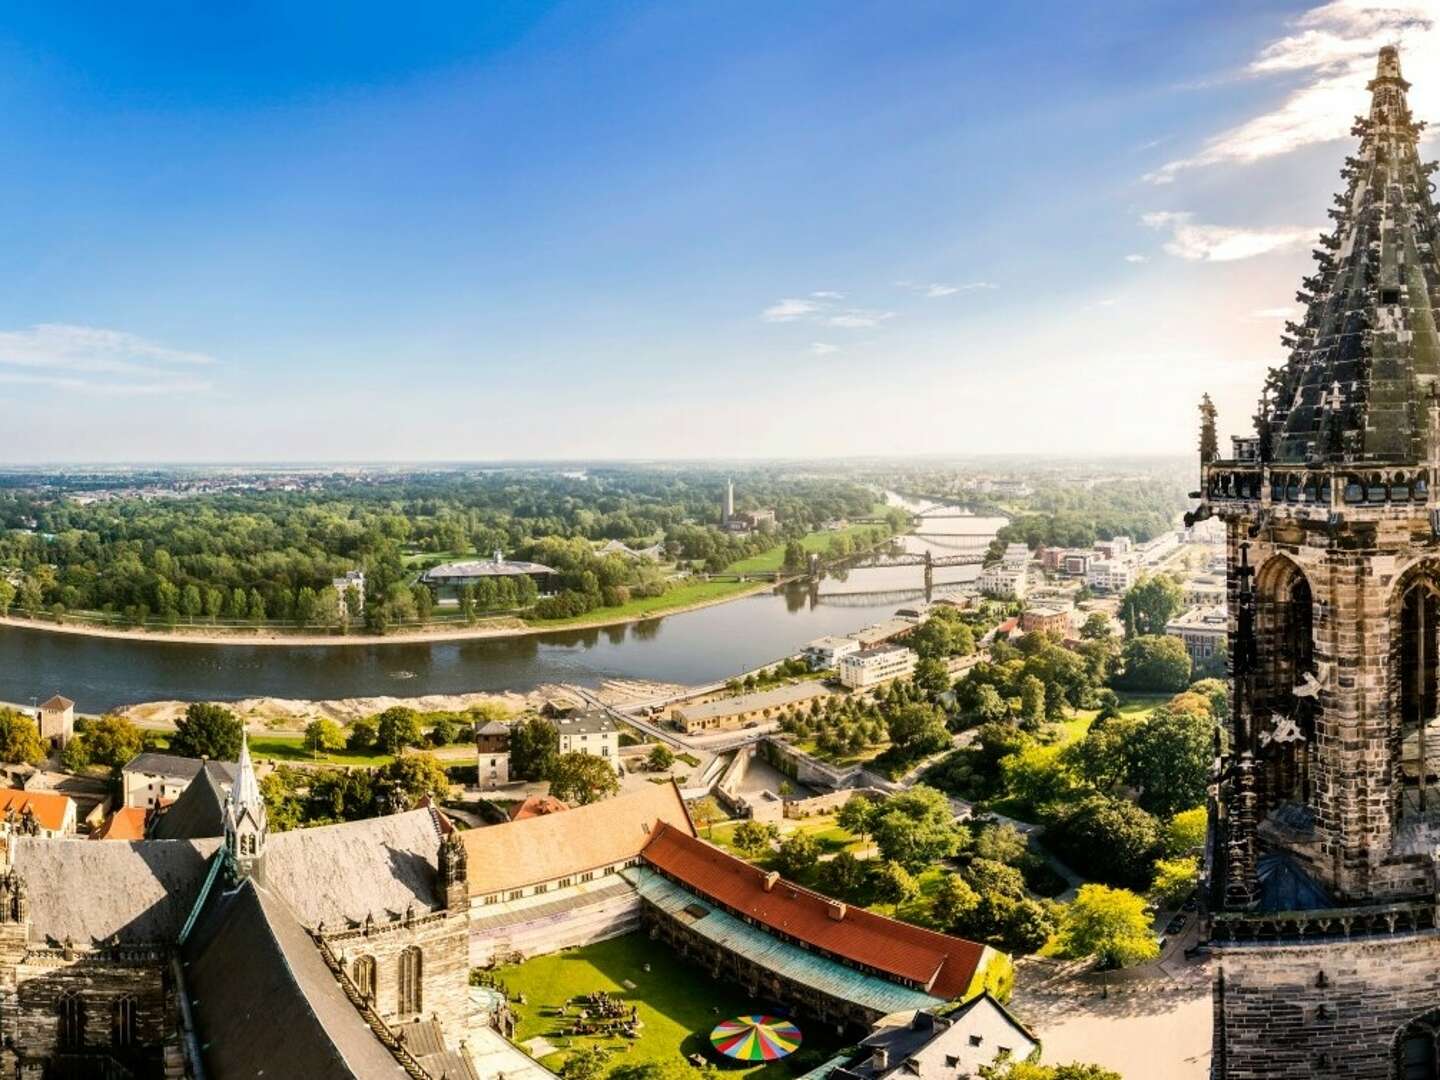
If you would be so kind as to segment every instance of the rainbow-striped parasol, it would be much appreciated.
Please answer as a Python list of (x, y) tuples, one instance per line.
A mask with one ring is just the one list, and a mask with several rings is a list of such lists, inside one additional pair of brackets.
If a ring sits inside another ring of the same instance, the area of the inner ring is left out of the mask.
[(721, 1053), (735, 1060), (751, 1062), (768, 1062), (784, 1058), (798, 1049), (802, 1041), (802, 1034), (799, 1028), (788, 1020), (766, 1015), (743, 1015), (722, 1022), (713, 1029), (710, 1038), (712, 1045)]

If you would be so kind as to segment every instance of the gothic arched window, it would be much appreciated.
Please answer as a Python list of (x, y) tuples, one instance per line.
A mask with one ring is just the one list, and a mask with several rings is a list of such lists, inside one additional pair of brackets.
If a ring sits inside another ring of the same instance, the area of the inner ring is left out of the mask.
[(1400, 1080), (1440, 1080), (1440, 1057), (1437, 1053), (1437, 1033), (1435, 1027), (1436, 1016), (1432, 1013), (1413, 1021), (1401, 1030), (1395, 1044), (1395, 1076)]
[(78, 991), (68, 990), (61, 994), (57, 1002), (57, 1008), (59, 1024), (59, 1044), (61, 1048), (70, 1049), (83, 1047), (85, 1043), (85, 1003)]
[(119, 1047), (132, 1047), (138, 1042), (137, 1033), (137, 1001), (132, 995), (124, 995), (115, 1001), (112, 1007), (112, 1045)]
[(1395, 673), (1399, 694), (1400, 740), (1399, 763), (1400, 799), (1399, 813), (1401, 817), (1415, 817), (1440, 809), (1440, 792), (1437, 788), (1437, 768), (1440, 764), (1440, 721), (1436, 717), (1437, 695), (1436, 643), (1440, 641), (1440, 593), (1428, 578), (1422, 578), (1405, 588), (1400, 602), (1398, 642), (1392, 656), (1397, 669)]
[(374, 1002), (376, 995), (376, 962), (374, 956), (365, 955), (356, 959), (352, 967), (352, 978), (360, 994), (366, 1001)]
[(1264, 749), (1260, 764), (1262, 812), (1269, 812), (1285, 804), (1309, 805), (1312, 793), (1310, 767), (1313, 732), (1313, 698), (1298, 697), (1296, 690), (1304, 684), (1306, 676), (1315, 673), (1314, 644), (1314, 600), (1309, 581), (1298, 565), (1285, 557), (1268, 560), (1257, 576), (1257, 669), (1255, 711), (1262, 723), (1273, 723), (1273, 741)]
[(397, 1012), (401, 1014), (419, 1014), (423, 1007), (423, 957), (420, 947), (410, 946), (403, 950), (399, 957), (398, 1000)]

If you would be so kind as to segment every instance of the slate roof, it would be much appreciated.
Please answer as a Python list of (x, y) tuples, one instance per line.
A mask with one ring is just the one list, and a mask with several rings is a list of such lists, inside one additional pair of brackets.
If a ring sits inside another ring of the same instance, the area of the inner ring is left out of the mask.
[(75, 702), (61, 695), (56, 694), (38, 707), (44, 711), (63, 711), (74, 707)]
[(664, 826), (642, 852), (645, 861), (684, 886), (771, 931), (804, 943), (826, 954), (915, 985), (940, 998), (952, 998), (965, 994), (984, 957), (984, 945), (880, 916), (859, 907), (841, 905), (827, 897), (784, 880), (770, 879), (766, 872), (683, 831)]
[(229, 784), (225, 763), (207, 761), (176, 800), (157, 816), (150, 833), (151, 838), (169, 840), (195, 839), (224, 836), (225, 785)]
[(69, 937), (79, 947), (102, 943), (117, 935), (122, 944), (173, 942), (191, 909), (207, 869), (207, 860), (220, 844), (215, 840), (185, 841), (149, 841), (92, 843), (88, 840), (19, 837), (14, 840), (14, 866), (27, 885), (30, 902), (32, 939), (62, 943)]
[(361, 923), (369, 912), (382, 922), (387, 914), (401, 915), (412, 902), (418, 915), (437, 909), (436, 890), (440, 836), (431, 810), (418, 809), (383, 817), (270, 834), (267, 842), (264, 873), (266, 885), (286, 898), (303, 924), (313, 927), (324, 920), (332, 930), (350, 922)]
[(233, 890), (212, 892), (182, 951), (187, 991), (193, 1002), (206, 1070), (217, 1079), (290, 1076), (321, 1080), (406, 1078), (406, 1074), (345, 995), (316, 946), (287, 904), (271, 891), (247, 880)]
[(463, 831), (462, 836), (467, 851), (469, 887), (472, 897), (554, 880), (638, 857), (661, 823), (693, 836), (694, 829), (678, 789), (672, 784), (644, 785), (643, 789), (558, 813)]
[[(125, 764), (122, 771), (183, 778), (193, 778), (201, 771), (201, 767), (206, 763), (200, 759), (154, 752), (143, 752)], [(212, 762), (221, 770), (226, 783), (233, 783), (238, 766), (232, 762)]]
[(1302, 323), (1288, 322), (1282, 343), (1291, 351), (1289, 361), (1267, 379), (1268, 425), (1274, 461), (1420, 462), (1425, 452), (1428, 399), (1440, 374), (1440, 339), (1435, 328), (1440, 301), (1440, 269), (1435, 250), (1437, 222), (1430, 180), (1417, 152), (1418, 130), (1409, 109), (1398, 49), (1390, 45), (1380, 50), (1369, 113), (1352, 132), (1360, 137), (1359, 147), (1341, 171), (1346, 187), (1329, 213), (1336, 223), (1334, 233), (1320, 237), (1317, 274), (1304, 280), (1297, 300), (1307, 307)]

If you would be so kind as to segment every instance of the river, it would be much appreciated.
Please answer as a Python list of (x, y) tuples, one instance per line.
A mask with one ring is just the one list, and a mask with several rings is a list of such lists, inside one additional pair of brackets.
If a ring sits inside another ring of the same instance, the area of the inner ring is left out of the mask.
[[(0, 626), (0, 701), (26, 702), (58, 692), (74, 699), (80, 711), (93, 712), (151, 700), (234, 700), (253, 697), (320, 699), (383, 695), (412, 696), (493, 690), (525, 692), (547, 683), (568, 682), (593, 685), (608, 677), (696, 684), (722, 679), (793, 653), (810, 640), (829, 634), (846, 634), (893, 614), (896, 608), (924, 597), (920, 567), (861, 568), (823, 580), (814, 588), (799, 583), (702, 609), (625, 625), (506, 638), (364, 646), (283, 646), (211, 645), (90, 637)], [(976, 534), (993, 535), (1005, 520), (970, 516), (927, 519), (920, 536), (901, 540), (908, 552), (930, 550), (938, 558), (984, 542)], [(937, 595), (945, 585), (975, 580), (977, 566), (935, 569)]]

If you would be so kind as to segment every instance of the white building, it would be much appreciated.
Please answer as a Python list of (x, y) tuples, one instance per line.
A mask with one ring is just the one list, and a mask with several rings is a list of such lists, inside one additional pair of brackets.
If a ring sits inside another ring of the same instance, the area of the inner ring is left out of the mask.
[(1095, 542), (1093, 546), (1100, 558), (1111, 561), (1122, 558), (1133, 551), (1133, 542), (1129, 536), (1118, 536), (1108, 540), (1100, 540)]
[(1010, 570), (1025, 569), (1031, 560), (1031, 554), (1027, 545), (1023, 543), (1010, 543), (1002, 555), (1000, 565), (1005, 568)]
[(1040, 1045), (1039, 1040), (985, 991), (943, 1017), (927, 1010), (919, 1010), (903, 1025), (883, 1021), (859, 1044), (855, 1056), (829, 1074), (832, 1080), (971, 1080), (980, 1076), (979, 1070), (1001, 1058), (1011, 1061), (1025, 1061)]
[(1180, 639), (1194, 663), (1199, 664), (1210, 659), (1224, 649), (1228, 635), (1228, 617), (1225, 609), (1220, 607), (1192, 608), (1167, 623), (1165, 630), (1166, 634)]
[[(121, 768), (123, 806), (149, 808), (177, 799), (206, 763), (199, 759), (144, 751)], [(215, 762), (224, 773), (226, 782), (233, 784), (237, 767), (235, 763)]]
[(840, 682), (846, 687), (852, 689), (865, 689), (890, 680), (907, 676), (913, 672), (918, 661), (918, 655), (911, 649), (896, 645), (886, 645), (862, 650), (843, 657), (840, 662)]
[(339, 598), (339, 613), (342, 618), (349, 615), (349, 607), (347, 601), (347, 595), (352, 588), (356, 590), (358, 597), (358, 605), (356, 609), (356, 614), (363, 612), (366, 583), (365, 573), (360, 570), (352, 570), (347, 572), (342, 576), (333, 579), (332, 584)]
[(984, 568), (977, 581), (980, 591), (986, 595), (997, 598), (1020, 600), (1025, 598), (1028, 588), (1028, 570), (1023, 566), (1019, 568), (1008, 568), (1003, 564)]
[(812, 641), (805, 646), (803, 656), (812, 670), (823, 670), (835, 668), (843, 657), (859, 651), (862, 647), (860, 641), (850, 637), (827, 636)]
[(556, 728), (559, 738), (558, 752), (562, 754), (574, 752), (587, 753), (603, 758), (614, 768), (619, 769), (619, 727), (609, 713), (600, 708), (589, 708), (569, 716), (551, 718), (550, 723)]
[(1093, 590), (1116, 593), (1127, 591), (1133, 584), (1137, 577), (1135, 568), (1129, 561), (1118, 560), (1099, 560), (1092, 563), (1086, 576), (1086, 583)]

